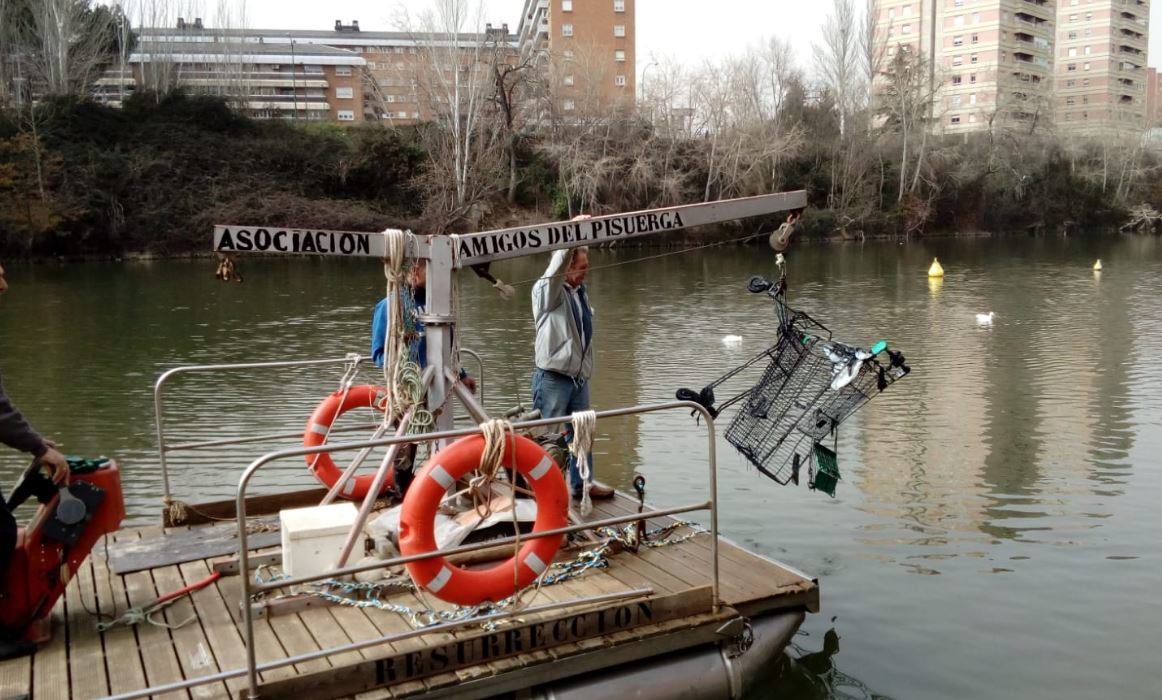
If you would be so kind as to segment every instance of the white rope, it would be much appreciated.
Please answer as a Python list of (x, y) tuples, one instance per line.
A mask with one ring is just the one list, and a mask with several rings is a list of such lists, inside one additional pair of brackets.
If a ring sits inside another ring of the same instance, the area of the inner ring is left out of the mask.
[(410, 376), (411, 372), (405, 371), (410, 360), (408, 346), (406, 308), (403, 296), (405, 280), (406, 234), (400, 230), (389, 229), (384, 231), (386, 254), (384, 272), (386, 281), (387, 319), (385, 337), (383, 369), (386, 392), (384, 418), (385, 425), (395, 422), (405, 412), (411, 392), (407, 391), (401, 378), (401, 373)]
[(575, 412), (572, 417), (573, 439), (570, 449), (575, 459), (578, 471), (582, 481), (582, 498), (579, 508), (581, 516), (586, 517), (592, 512), (592, 504), (590, 496), (591, 483), (590, 479), (591, 471), (589, 457), (595, 432), (596, 418), (596, 412), (592, 410)]

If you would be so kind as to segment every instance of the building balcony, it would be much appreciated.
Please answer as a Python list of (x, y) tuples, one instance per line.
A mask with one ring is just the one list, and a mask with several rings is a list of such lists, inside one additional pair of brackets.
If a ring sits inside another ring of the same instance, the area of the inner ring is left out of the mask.
[(1118, 47), (1118, 54), (1124, 54), (1136, 57), (1141, 57), (1145, 55), (1145, 52), (1139, 48), (1123, 44)]

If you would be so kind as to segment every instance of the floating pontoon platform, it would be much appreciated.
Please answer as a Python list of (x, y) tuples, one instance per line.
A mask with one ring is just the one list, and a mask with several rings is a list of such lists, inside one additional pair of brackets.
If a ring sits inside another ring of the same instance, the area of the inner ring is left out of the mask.
[[(605, 604), (585, 603), (524, 614), (488, 632), (478, 625), (447, 632), (434, 632), (261, 671), (260, 697), (361, 698), (428, 696), (484, 697), (543, 688), (583, 676), (588, 684), (597, 676), (634, 675), (669, 658), (702, 650), (713, 655), (723, 677), (697, 679), (710, 691), (716, 680), (730, 687), (727, 647), (743, 633), (743, 621), (764, 621), (779, 639), (766, 640), (767, 647), (781, 650), (808, 611), (818, 610), (818, 583), (779, 563), (720, 539), (720, 608), (712, 612), (708, 582), (712, 558), (709, 532), (666, 546), (610, 554), (608, 568), (591, 569), (567, 582), (545, 587), (528, 604), (533, 609), (575, 599), (607, 597)], [(134, 626), (118, 625), (99, 633), (97, 624), (209, 576), (216, 561), (208, 558), (115, 575), (98, 549), (76, 574), (52, 616), (52, 639), (31, 657), (0, 662), (0, 698), (76, 699), (123, 695), (209, 676), (246, 666), (239, 579), (227, 576)], [(259, 665), (353, 643), (409, 633), (415, 629), (403, 615), (383, 610), (320, 603), (257, 620), (256, 648)], [(112, 536), (111, 550), (133, 541), (135, 550), (146, 551), (192, 529), (233, 532), (233, 524), (165, 528), (155, 526), (123, 529)], [(167, 698), (245, 697), (247, 677), (239, 675), (225, 680), (155, 695)], [(637, 501), (620, 494), (613, 501), (597, 501), (593, 518), (608, 518), (637, 512)], [(384, 598), (418, 609), (441, 601), (407, 592)], [(612, 594), (650, 588), (649, 596), (609, 601)], [(675, 522), (668, 518), (654, 518), (651, 528)], [(560, 558), (576, 556), (575, 551), (561, 551)]]

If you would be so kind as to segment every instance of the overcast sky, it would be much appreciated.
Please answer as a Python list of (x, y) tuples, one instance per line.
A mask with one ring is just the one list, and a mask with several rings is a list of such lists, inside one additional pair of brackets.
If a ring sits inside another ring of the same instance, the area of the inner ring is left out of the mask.
[[(737, 52), (770, 36), (777, 35), (791, 42), (802, 67), (809, 68), (811, 47), (831, 4), (828, 0), (637, 0), (637, 68), (640, 73), (653, 57), (672, 56), (689, 63)], [(332, 27), (336, 18), (348, 22), (356, 18), (366, 30), (393, 30), (398, 8), (403, 7), (415, 14), (429, 6), (429, 0), (332, 0), (326, 3), (279, 0), (246, 0), (247, 25), (258, 28), (324, 29)], [(496, 24), (507, 23), (515, 31), (524, 0), (480, 0), (484, 4), (486, 21)], [(1158, 52), (1162, 45), (1162, 30), (1150, 36), (1149, 65), (1158, 65)], [(1151, 12), (1151, 26), (1162, 20), (1162, 2), (1156, 2)], [(579, 0), (584, 3), (603, 0)]]

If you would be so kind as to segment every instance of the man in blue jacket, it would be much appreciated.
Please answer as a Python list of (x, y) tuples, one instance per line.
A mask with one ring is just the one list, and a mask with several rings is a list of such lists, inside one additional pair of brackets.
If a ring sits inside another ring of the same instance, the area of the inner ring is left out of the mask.
[[(35, 432), (8, 398), (0, 379), (0, 442), (10, 447), (30, 454), (49, 469), (54, 481), (61, 483), (67, 478), (68, 466), (66, 458), (57, 450), (52, 442), (45, 439)], [(8, 582), (7, 571), (16, 545), (17, 525), (12, 513), (7, 506), (7, 501), (0, 489), (0, 585), (6, 594)], [(0, 626), (0, 660), (32, 653), (32, 645), (17, 639), (13, 633)], [(8, 288), (3, 268), (0, 264), (0, 293), (6, 292)]]
[[(589, 266), (587, 248), (578, 248), (555, 251), (545, 272), (532, 289), (533, 316), (536, 331), (535, 350), (535, 368), (532, 381), (533, 405), (546, 418), (567, 416), (589, 408), (589, 382), (594, 370), (593, 313), (584, 283)], [(575, 498), (581, 496), (582, 480), (574, 460), (569, 458), (569, 482)], [(612, 488), (594, 483), (589, 490), (591, 498), (611, 498), (614, 492)], [(594, 477), (591, 467), (590, 480)]]
[[(406, 279), (406, 284), (402, 287), (403, 301), (405, 312), (405, 334), (409, 349), (409, 359), (423, 369), (427, 364), (427, 350), (423, 324), (418, 317), (423, 314), (426, 303), (426, 265), (419, 263), (409, 268)], [(378, 302), (373, 312), (371, 335), (371, 357), (376, 367), (382, 368), (385, 361), (386, 334), (389, 318), (388, 300), (386, 297)], [(461, 368), (460, 378), (470, 391), (476, 392), (476, 381)]]

